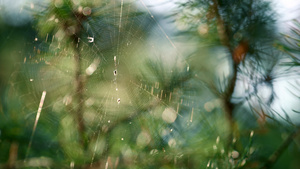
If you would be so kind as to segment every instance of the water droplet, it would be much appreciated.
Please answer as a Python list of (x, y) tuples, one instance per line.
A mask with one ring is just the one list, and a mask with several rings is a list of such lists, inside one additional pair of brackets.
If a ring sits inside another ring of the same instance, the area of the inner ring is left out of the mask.
[(87, 37), (89, 43), (93, 43), (94, 41), (94, 37)]
[(108, 120), (108, 124), (109, 123), (112, 121)]
[(38, 41), (38, 38), (36, 38), (33, 40)]
[(118, 88), (116, 88), (116, 91), (118, 91)]
[(125, 138), (121, 138), (122, 142), (124, 139)]
[(120, 98), (117, 99), (118, 104), (120, 104)]
[(250, 137), (253, 137), (254, 133), (253, 129), (250, 134)]
[(30, 79), (30, 82), (34, 81), (34, 79)]
[(117, 70), (114, 70), (113, 72), (115, 77), (117, 74)]

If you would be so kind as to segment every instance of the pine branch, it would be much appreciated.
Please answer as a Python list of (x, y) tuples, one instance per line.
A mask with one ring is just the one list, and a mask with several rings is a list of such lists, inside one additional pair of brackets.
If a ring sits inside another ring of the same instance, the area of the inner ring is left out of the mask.
[(292, 142), (296, 136), (298, 136), (300, 133), (300, 127), (298, 127), (298, 129), (291, 133), (281, 145), (269, 158), (262, 168), (260, 169), (266, 169), (270, 168), (277, 162), (280, 157)]
[(217, 20), (218, 32), (221, 39), (221, 43), (228, 49), (231, 54), (233, 66), (233, 75), (230, 81), (229, 82), (228, 87), (225, 93), (224, 98), (224, 103), (226, 112), (226, 116), (230, 126), (230, 131), (229, 142), (227, 143), (230, 143), (233, 138), (233, 137), (235, 130), (233, 115), (234, 105), (235, 104), (231, 103), (231, 98), (234, 91), (237, 79), (238, 65), (238, 63), (234, 62), (234, 52), (230, 44), (229, 32), (229, 28), (226, 27), (222, 18), (219, 12), (217, 0), (213, 0), (213, 7)]
[(19, 144), (15, 142), (12, 142), (10, 146), (9, 155), (9, 157), (6, 168), (15, 168), (16, 164), (16, 161), (18, 156), (18, 152)]
[(75, 82), (76, 88), (75, 90), (76, 94), (75, 96), (77, 97), (78, 101), (77, 109), (75, 113), (76, 118), (78, 126), (78, 129), (80, 137), (80, 141), (83, 146), (86, 147), (85, 125), (84, 122), (83, 115), (84, 109), (83, 111), (84, 105), (84, 81), (83, 76), (81, 73), (81, 57), (80, 52), (76, 44), (74, 42), (74, 52), (75, 66)]
[(76, 118), (80, 142), (84, 149), (87, 148), (87, 138), (85, 132), (85, 127), (83, 115), (84, 111), (84, 89), (85, 83), (84, 85), (85, 77), (81, 71), (81, 65), (82, 57), (80, 51), (80, 38), (78, 37), (81, 33), (82, 29), (82, 25), (80, 24), (87, 18), (82, 13), (78, 13), (77, 11), (73, 12), (75, 19), (76, 17), (75, 33), (71, 36), (72, 42), (73, 40), (72, 46), (74, 51), (75, 69), (75, 87), (76, 85), (75, 94), (76, 92), (75, 97), (76, 97), (78, 102), (77, 109), (75, 112), (75, 118)]
[(221, 43), (226, 47), (227, 47), (230, 52), (231, 53), (232, 53), (232, 49), (229, 42), (230, 42), (229, 35), (228, 37), (229, 30), (225, 25), (218, 8), (219, 5), (217, 0), (213, 0), (213, 6), (212, 6), (214, 10), (216, 16), (217, 22), (218, 32), (219, 36), (221, 39)]

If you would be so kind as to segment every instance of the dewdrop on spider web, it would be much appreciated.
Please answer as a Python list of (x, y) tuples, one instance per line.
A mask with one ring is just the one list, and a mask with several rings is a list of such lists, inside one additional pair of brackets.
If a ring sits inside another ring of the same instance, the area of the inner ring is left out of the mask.
[(114, 65), (117, 66), (117, 58), (118, 57), (114, 56)]
[(94, 37), (87, 37), (89, 43), (93, 43), (94, 41)]
[(117, 100), (118, 105), (119, 103), (120, 105), (120, 101), (121, 101), (119, 97)]

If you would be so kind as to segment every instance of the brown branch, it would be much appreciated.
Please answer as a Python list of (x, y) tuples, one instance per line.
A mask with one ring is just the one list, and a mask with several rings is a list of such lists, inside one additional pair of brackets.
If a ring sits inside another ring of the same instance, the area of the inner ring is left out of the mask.
[(218, 2), (217, 0), (213, 0), (213, 7), (216, 17), (217, 21), (218, 33), (220, 37), (221, 42), (229, 51), (231, 55), (233, 66), (232, 64), (233, 70), (233, 74), (231, 79), (229, 82), (227, 90), (225, 91), (224, 100), (224, 104), (226, 112), (226, 116), (230, 126), (230, 133), (229, 140), (228, 144), (230, 144), (233, 138), (233, 136), (235, 132), (235, 123), (233, 117), (234, 104), (232, 103), (231, 102), (232, 95), (234, 91), (237, 79), (238, 66), (238, 62), (234, 62), (234, 52), (230, 44), (229, 32), (229, 28), (227, 28), (219, 12), (218, 6)]
[(81, 57), (79, 49), (80, 48), (76, 46), (78, 45), (74, 43), (74, 50), (75, 68), (75, 84), (76, 88), (75, 90), (76, 94), (75, 95), (77, 99), (78, 105), (77, 104), (77, 109), (75, 113), (76, 119), (78, 125), (78, 129), (80, 137), (80, 142), (85, 148), (86, 144), (85, 128), (83, 116), (84, 108), (84, 77), (81, 73)]
[(18, 155), (18, 147), (19, 147), (18, 143), (14, 142), (12, 142), (10, 148), (9, 153), (9, 157), (6, 168), (15, 168), (16, 164), (16, 162)]
[(227, 28), (226, 27), (224, 22), (220, 14), (218, 7), (219, 5), (217, 0), (213, 0), (213, 5), (212, 5), (214, 12), (216, 16), (217, 22), (218, 33), (222, 44), (227, 47), (230, 52), (231, 53), (232, 53), (232, 49), (229, 42), (230, 42), (230, 39), (228, 35), (229, 33), (229, 29)]
[[(82, 57), (80, 51), (80, 39), (79, 35), (81, 34), (82, 28), (82, 23), (87, 17), (81, 13), (79, 13), (76, 11), (73, 12), (75, 19), (76, 17), (76, 24), (74, 25), (75, 29), (73, 33), (72, 31), (70, 37), (73, 42), (72, 45), (74, 53), (75, 67), (75, 95), (78, 104), (76, 105), (75, 116), (75, 120), (77, 121), (77, 125), (79, 136), (79, 138), (80, 142), (84, 149), (87, 148), (87, 137), (85, 133), (85, 127), (83, 115), (84, 111), (84, 95), (85, 77), (82, 73), (81, 71), (81, 67)], [(65, 30), (67, 33), (69, 25), (65, 24)]]
[(298, 127), (298, 129), (291, 133), (281, 145), (269, 158), (262, 168), (260, 169), (267, 169), (272, 167), (278, 160), (283, 153), (288, 147), (294, 139), (294, 138), (300, 134), (300, 127)]
[(226, 117), (229, 123), (230, 134), (228, 140), (228, 146), (230, 145), (233, 139), (238, 133), (237, 132), (237, 128), (234, 119), (234, 113), (233, 113), (235, 105), (231, 102), (231, 99), (233, 94), (237, 79), (237, 69), (238, 65), (236, 64), (234, 64), (233, 67), (233, 76), (228, 85), (227, 91), (226, 91), (224, 99), (226, 113)]

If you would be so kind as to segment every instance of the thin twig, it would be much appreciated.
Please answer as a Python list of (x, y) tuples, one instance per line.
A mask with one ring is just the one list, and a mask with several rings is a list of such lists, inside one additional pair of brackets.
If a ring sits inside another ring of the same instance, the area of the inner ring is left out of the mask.
[(298, 127), (297, 130), (296, 130), (290, 134), (277, 150), (272, 154), (264, 165), (264, 166), (260, 168), (263, 169), (267, 169), (272, 167), (278, 160), (283, 153), (288, 147), (296, 136), (300, 134), (300, 127)]

